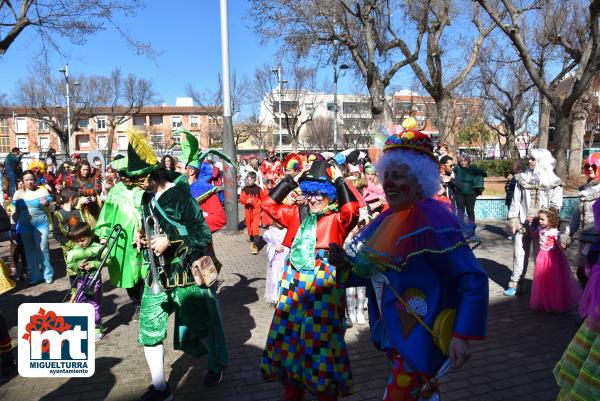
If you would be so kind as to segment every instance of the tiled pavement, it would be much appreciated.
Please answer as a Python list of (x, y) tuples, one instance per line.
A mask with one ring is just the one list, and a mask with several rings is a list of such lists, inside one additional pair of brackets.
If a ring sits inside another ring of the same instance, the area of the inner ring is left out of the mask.
[[(500, 294), (510, 275), (508, 267), (512, 258), (511, 242), (506, 239), (503, 229), (498, 223), (481, 225), (479, 233), (485, 242), (476, 251), (477, 256), (490, 275), (490, 303), (487, 341), (473, 344), (474, 356), (462, 369), (451, 371), (442, 383), (443, 401), (464, 400), (485, 401), (502, 400), (545, 401), (554, 399), (558, 391), (552, 376), (552, 368), (576, 330), (578, 319), (574, 314), (556, 315), (529, 311), (527, 297), (505, 298)], [(168, 377), (177, 399), (204, 400), (280, 400), (281, 388), (277, 383), (267, 383), (262, 380), (258, 368), (262, 348), (273, 311), (263, 300), (266, 261), (263, 252), (257, 256), (251, 256), (244, 235), (216, 234), (215, 241), (218, 255), (224, 265), (219, 295), (230, 354), (231, 363), (221, 384), (209, 390), (201, 386), (206, 370), (206, 359), (194, 360), (173, 349), (170, 343), (166, 343), (166, 367)], [(112, 289), (108, 283), (105, 287), (104, 308), (105, 324), (110, 331), (97, 346), (96, 374), (90, 379), (28, 379), (17, 376), (10, 379), (0, 379), (0, 400), (8, 401), (17, 400), (133, 400), (143, 392), (150, 380), (142, 347), (136, 344), (137, 324), (128, 322), (132, 311), (124, 290)], [(347, 331), (346, 338), (350, 353), (356, 393), (345, 400), (380, 400), (387, 377), (385, 357), (368, 342), (368, 326), (355, 327)], [(56, 283), (27, 288), (20, 282), (15, 290), (0, 297), (0, 309), (8, 319), (12, 338), (16, 338), (16, 310), (21, 302), (60, 302), (67, 288), (64, 268), (59, 268)], [(52, 258), (58, 267), (62, 258), (59, 249), (53, 243)]]

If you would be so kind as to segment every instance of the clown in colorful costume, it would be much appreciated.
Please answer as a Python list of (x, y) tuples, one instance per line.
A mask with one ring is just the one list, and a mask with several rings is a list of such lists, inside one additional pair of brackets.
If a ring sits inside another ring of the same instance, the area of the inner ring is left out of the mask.
[(337, 247), (330, 248), (331, 260), (342, 268), (339, 258), (343, 257), (356, 275), (370, 279), (373, 287), (369, 295), (369, 311), (371, 330), (371, 339), (379, 349), (387, 353), (390, 364), (390, 376), (384, 397), (385, 401), (418, 400), (423, 385), (436, 375), (450, 354), (453, 365), (460, 366), (468, 356), (468, 339), (484, 339), (487, 317), (488, 295), (488, 278), (467, 245), (459, 219), (432, 198), (439, 188), (439, 169), (429, 137), (417, 131), (408, 131), (388, 138), (383, 155), (377, 166), (390, 208), (383, 212), (356, 236), (345, 251)]
[(332, 168), (325, 161), (315, 161), (309, 169), (298, 176), (303, 193), (308, 199), (308, 206), (284, 205), (283, 201), (289, 193), (297, 187), (297, 182), (288, 175), (269, 193), (263, 196), (261, 207), (276, 221), (288, 229), (294, 239), (288, 261), (283, 271), (280, 294), (261, 361), (261, 370), (266, 380), (282, 380), (284, 385), (284, 400), (303, 400), (304, 388), (316, 394), (318, 400), (334, 400), (338, 397), (352, 393), (352, 382), (348, 355), (344, 339), (344, 295), (343, 286), (346, 278), (328, 261), (328, 251), (330, 243), (342, 244), (346, 236), (356, 224), (358, 219), (358, 203), (345, 184), (343, 177), (332, 174)]

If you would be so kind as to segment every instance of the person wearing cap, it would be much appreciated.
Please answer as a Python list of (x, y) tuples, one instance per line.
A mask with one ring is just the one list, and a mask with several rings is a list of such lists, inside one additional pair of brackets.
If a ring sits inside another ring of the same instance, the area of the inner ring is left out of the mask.
[(460, 220), (433, 198), (440, 186), (439, 167), (430, 138), (416, 129), (416, 122), (409, 119), (403, 123), (405, 131), (390, 136), (384, 144), (383, 153), (376, 166), (389, 207), (363, 229), (351, 242), (346, 250), (337, 245), (330, 246), (330, 261), (337, 265), (339, 273), (351, 268), (354, 274), (370, 281), (372, 286), (369, 296), (369, 308), (371, 339), (377, 348), (386, 353), (389, 361), (390, 373), (383, 399), (387, 401), (429, 399), (437, 392), (437, 380), (450, 366), (459, 367), (470, 357), (469, 340), (482, 340), (485, 336), (488, 304), (488, 278), (467, 243)]
[(564, 234), (560, 236), (561, 242), (561, 246), (565, 249), (571, 245), (573, 237), (581, 230), (579, 238), (579, 245), (576, 258), (577, 272), (577, 277), (583, 289), (588, 280), (585, 270), (585, 260), (592, 244), (600, 241), (600, 235), (595, 228), (595, 218), (592, 210), (592, 206), (600, 196), (600, 171), (597, 170), (600, 163), (600, 153), (593, 153), (585, 160), (584, 167), (584, 173), (588, 181), (578, 189), (579, 204), (574, 210)]
[(213, 174), (213, 168), (209, 163), (196, 160), (187, 165), (192, 168), (193, 172), (188, 178), (190, 185), (190, 191), (192, 196), (199, 204), (203, 212), (203, 215), (212, 233), (216, 232), (225, 226), (226, 222), (226, 214), (217, 194), (217, 188), (209, 183)]
[[(174, 348), (196, 358), (207, 355), (208, 372), (204, 380), (204, 387), (214, 386), (221, 382), (224, 370), (228, 363), (228, 356), (215, 284), (209, 286), (197, 284), (191, 266), (205, 256), (214, 256), (211, 246), (212, 236), (199, 205), (192, 197), (189, 188), (176, 184), (171, 171), (163, 168), (158, 168), (149, 173), (148, 180), (144, 183), (145, 191), (142, 202), (142, 215), (144, 220), (153, 215), (159, 225), (153, 231), (160, 230), (163, 235), (140, 231), (136, 237), (137, 248), (146, 248), (143, 255), (155, 258), (157, 265), (157, 277), (150, 273), (146, 276), (140, 312), (138, 343), (144, 346), (144, 353), (151, 375), (151, 384), (140, 400), (163, 400), (172, 399), (172, 394), (166, 381), (164, 369), (164, 341), (168, 335), (169, 315), (175, 313), (173, 332)], [(150, 288), (154, 282), (159, 283), (161, 288), (157, 293)]]
[[(141, 204), (144, 191), (142, 188), (150, 172), (157, 167), (155, 161), (151, 157), (138, 155), (130, 143), (127, 153), (127, 157), (112, 161), (110, 165), (121, 173), (122, 179), (109, 191), (94, 228), (95, 235), (104, 243), (115, 225), (120, 223), (122, 230), (117, 241), (111, 252), (111, 262), (107, 265), (111, 283), (116, 287), (125, 289), (132, 303), (133, 308), (132, 321), (139, 321), (139, 315), (142, 292), (142, 280), (146, 273), (143, 263), (142, 253), (136, 251), (131, 245), (141, 224)], [(127, 134), (132, 135), (134, 131), (131, 131)]]
[[(347, 235), (357, 223), (359, 207), (354, 196), (347, 186), (339, 169), (324, 161), (315, 161), (305, 166), (294, 178), (288, 174), (268, 193), (262, 194), (261, 208), (287, 230), (283, 245), (291, 248), (289, 256), (282, 275), (278, 300), (261, 361), (261, 372), (267, 381), (282, 381), (284, 389), (284, 401), (303, 400), (306, 388), (320, 400), (333, 400), (353, 392), (348, 353), (344, 339), (344, 286), (347, 276), (342, 275), (328, 260), (330, 243), (342, 244)], [(287, 204), (282, 203), (288, 194), (299, 186), (307, 201), (307, 205)]]

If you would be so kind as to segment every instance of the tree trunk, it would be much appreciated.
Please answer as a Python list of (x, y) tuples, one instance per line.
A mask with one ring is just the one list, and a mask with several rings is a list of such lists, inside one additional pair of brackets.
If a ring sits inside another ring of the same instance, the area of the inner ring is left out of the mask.
[(114, 138), (115, 127), (111, 126), (110, 124), (108, 128), (107, 143), (107, 148), (105, 157), (106, 163), (110, 163), (112, 159), (112, 154)]
[(436, 101), (437, 125), (440, 140), (446, 142), (448, 145), (449, 154), (454, 155), (458, 155), (458, 150), (456, 138), (456, 134), (452, 128), (453, 125), (451, 120), (454, 114), (450, 112), (452, 105), (452, 99), (445, 96), (438, 99), (433, 99)]
[(557, 111), (556, 115), (555, 126), (554, 149), (554, 156), (557, 162), (555, 172), (563, 181), (566, 181), (568, 164), (567, 152), (570, 138), (570, 114), (565, 115)]
[(297, 135), (292, 136), (292, 152), (296, 153), (297, 151), (298, 153), (299, 138), (299, 134), (300, 136), (299, 132)]
[(516, 159), (520, 158), (520, 154), (518, 149), (515, 144), (515, 137), (514, 132), (509, 132), (507, 138), (506, 136), (507, 146), (507, 152), (506, 156), (507, 156), (512, 159)]
[(584, 143), (584, 138), (586, 129), (586, 125), (588, 113), (588, 104), (581, 98), (575, 105), (572, 115), (572, 128), (570, 144), (570, 151), (568, 175), (569, 178), (575, 179), (580, 177), (582, 172), (582, 163)]
[(371, 103), (371, 111), (373, 119), (375, 123), (375, 127), (388, 126), (393, 123), (393, 116), (391, 108), (386, 99), (385, 94), (385, 87), (381, 81), (375, 80), (368, 89)]
[(551, 106), (545, 96), (540, 92), (539, 111), (539, 119), (537, 148), (542, 149), (548, 149), (548, 144), (549, 128), (550, 110)]

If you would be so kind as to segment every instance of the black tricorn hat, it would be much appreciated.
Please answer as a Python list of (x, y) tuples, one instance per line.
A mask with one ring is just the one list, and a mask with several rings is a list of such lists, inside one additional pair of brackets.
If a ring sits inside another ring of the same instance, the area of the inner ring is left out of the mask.
[(332, 167), (327, 161), (321, 160), (314, 160), (309, 170), (301, 177), (300, 181), (310, 180), (312, 181), (327, 182), (331, 182), (331, 177), (329, 173), (328, 169)]

